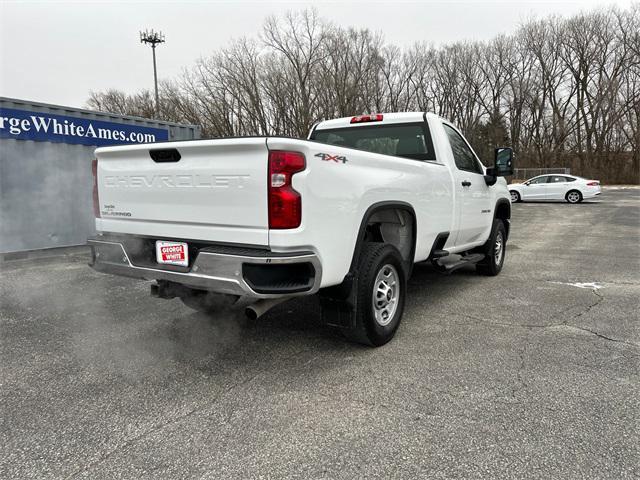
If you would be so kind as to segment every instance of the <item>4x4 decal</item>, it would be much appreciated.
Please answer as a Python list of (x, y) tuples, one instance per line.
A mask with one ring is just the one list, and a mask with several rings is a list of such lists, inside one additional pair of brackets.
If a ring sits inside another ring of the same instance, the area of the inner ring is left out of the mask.
[(337, 163), (341, 162), (344, 164), (348, 161), (346, 157), (344, 156), (335, 155), (331, 155), (326, 153), (319, 153), (314, 156), (319, 157), (324, 161), (333, 161)]

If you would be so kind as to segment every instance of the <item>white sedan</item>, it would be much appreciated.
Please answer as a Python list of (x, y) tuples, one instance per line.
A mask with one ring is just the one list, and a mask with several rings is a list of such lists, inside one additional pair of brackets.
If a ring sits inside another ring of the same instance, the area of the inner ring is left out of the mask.
[(573, 204), (581, 202), (582, 200), (594, 197), (601, 194), (600, 182), (596, 180), (590, 180), (575, 176), (564, 174), (549, 174), (547, 175), (542, 175), (532, 178), (521, 184), (512, 184), (508, 185), (512, 202), (528, 201), (529, 200), (541, 201), (564, 200)]

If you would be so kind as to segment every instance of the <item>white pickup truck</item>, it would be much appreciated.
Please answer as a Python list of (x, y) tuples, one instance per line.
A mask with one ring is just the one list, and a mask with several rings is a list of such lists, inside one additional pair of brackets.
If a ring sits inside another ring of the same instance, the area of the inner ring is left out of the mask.
[(407, 281), (414, 263), (429, 261), (444, 273), (472, 263), (481, 274), (497, 275), (503, 266), (511, 211), (510, 196), (503, 176), (512, 174), (512, 151), (508, 148), (497, 149), (494, 167), (486, 169), (456, 127), (434, 114), (418, 112), (363, 115), (324, 121), (314, 126), (306, 140), (275, 137), (249, 137), (98, 148), (94, 165), (94, 206), (98, 235), (88, 240), (93, 252), (91, 266), (97, 271), (156, 281), (151, 293), (162, 298), (181, 298), (188, 306), (208, 312), (228, 303), (245, 307), (248, 315), (257, 317), (273, 305), (294, 296), (320, 294), (323, 320), (339, 329), (351, 340), (374, 346), (383, 345), (394, 336), (403, 314)]

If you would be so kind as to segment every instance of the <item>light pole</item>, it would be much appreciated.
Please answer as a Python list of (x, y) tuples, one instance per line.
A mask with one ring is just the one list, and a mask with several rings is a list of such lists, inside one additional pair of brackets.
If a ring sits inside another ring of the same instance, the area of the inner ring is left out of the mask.
[(158, 84), (157, 79), (156, 56), (155, 51), (156, 45), (161, 43), (165, 43), (165, 35), (161, 32), (156, 32), (153, 30), (145, 30), (144, 32), (140, 31), (140, 39), (141, 43), (145, 43), (151, 45), (152, 49), (153, 57), (154, 81), (155, 91), (155, 112), (157, 117), (159, 113), (159, 105)]

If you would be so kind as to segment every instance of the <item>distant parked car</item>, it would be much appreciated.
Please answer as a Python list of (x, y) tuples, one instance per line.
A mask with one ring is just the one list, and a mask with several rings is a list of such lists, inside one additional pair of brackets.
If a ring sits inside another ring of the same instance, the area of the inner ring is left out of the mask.
[(581, 202), (585, 199), (594, 197), (601, 194), (600, 182), (596, 180), (590, 180), (575, 176), (563, 174), (561, 175), (549, 174), (535, 177), (528, 180), (523, 183), (512, 184), (508, 185), (512, 202), (528, 201), (531, 200), (542, 201), (563, 200), (573, 204)]

